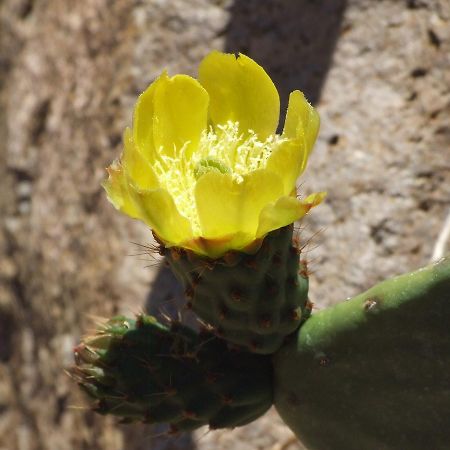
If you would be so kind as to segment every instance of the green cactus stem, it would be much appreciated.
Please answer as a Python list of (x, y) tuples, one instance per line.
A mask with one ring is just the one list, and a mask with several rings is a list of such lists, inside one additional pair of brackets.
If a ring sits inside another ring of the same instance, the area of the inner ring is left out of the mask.
[(448, 450), (450, 446), (450, 257), (420, 270), (381, 283), (361, 295), (313, 315), (274, 357), (275, 405), (283, 419), (310, 450)]
[(173, 322), (170, 327), (164, 326), (151, 316), (140, 315), (134, 320), (123, 317), (115, 317), (98, 329), (95, 335), (87, 338), (75, 349), (76, 366), (71, 369), (71, 373), (81, 387), (94, 401), (93, 409), (98, 413), (116, 415), (124, 422), (163, 423), (169, 425), (170, 432), (189, 431), (208, 424), (211, 429), (237, 427), (252, 421), (262, 415), (273, 403), (271, 358), (241, 351), (229, 350), (226, 343), (207, 331), (197, 333), (177, 322)]
[(179, 248), (161, 248), (173, 271), (184, 285), (187, 304), (201, 319), (212, 326), (218, 336), (236, 345), (241, 346), (254, 353), (271, 354), (281, 346), (285, 337), (296, 330), (309, 313), (308, 294), (308, 281), (306, 265), (300, 263), (300, 250), (292, 243), (293, 227), (289, 226), (272, 232), (267, 235), (258, 251), (254, 255), (241, 252), (231, 252), (219, 259), (213, 260)]

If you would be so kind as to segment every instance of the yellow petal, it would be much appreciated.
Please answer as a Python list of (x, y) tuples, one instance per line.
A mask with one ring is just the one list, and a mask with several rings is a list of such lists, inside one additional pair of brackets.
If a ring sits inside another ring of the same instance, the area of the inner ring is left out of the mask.
[(234, 54), (225, 54), (218, 52), (212, 52), (202, 60), (199, 69), (199, 80), (209, 93), (210, 97), (210, 118), (214, 124), (224, 124), (228, 121), (239, 122), (240, 131), (245, 134), (251, 129), (263, 140), (275, 132), (279, 119), (280, 102), (278, 92), (271, 79), (261, 66), (241, 53), (237, 59)]
[(300, 143), (304, 143), (304, 147), (305, 159), (300, 171), (303, 171), (306, 165), (307, 159), (312, 149), (316, 139), (320, 124), (320, 119), (317, 112), (308, 102), (301, 91), (296, 90), (290, 94), (288, 107), (283, 134), (286, 137), (290, 139), (298, 139)]
[(242, 222), (239, 229), (247, 231), (255, 234), (257, 230), (259, 222), (259, 217), (262, 210), (266, 205), (272, 203), (282, 195), (284, 190), (282, 179), (277, 174), (265, 169), (260, 169), (244, 175), (242, 185), (244, 201), (241, 207), (241, 218)]
[(275, 174), (266, 170), (257, 170), (244, 176), (243, 181), (239, 183), (228, 174), (224, 174), (214, 171), (202, 175), (197, 182), (195, 192), (196, 202), (202, 236), (208, 239), (221, 238), (236, 233), (242, 233), (254, 236), (258, 226), (260, 212), (267, 204), (275, 201), (283, 192), (283, 185), (281, 179)]
[(267, 161), (266, 166), (267, 169), (277, 174), (282, 178), (284, 187), (284, 195), (290, 195), (295, 188), (296, 181), (306, 163), (307, 155), (302, 144), (300, 144), (299, 140), (289, 140), (282, 143), (272, 152)]
[(148, 161), (152, 161), (155, 149), (153, 134), (154, 102), (155, 92), (160, 84), (168, 79), (167, 73), (163, 72), (139, 97), (135, 107), (133, 119), (133, 141), (141, 153)]
[(144, 158), (135, 145), (132, 138), (132, 131), (127, 127), (124, 133), (124, 149), (122, 157), (122, 165), (125, 173), (139, 189), (147, 190), (150, 189), (155, 189), (160, 186), (158, 179), (147, 159)]
[(198, 81), (186, 75), (177, 75), (171, 78), (164, 79), (158, 86), (155, 93), (154, 110), (154, 142), (157, 149), (162, 148), (165, 154), (171, 156), (175, 155), (175, 149), (180, 150), (188, 141), (189, 143), (186, 149), (187, 154), (197, 147), (202, 131), (206, 129), (209, 98), (208, 94)]
[(312, 194), (305, 199), (301, 200), (295, 197), (289, 197), (285, 196), (278, 199), (275, 204), (267, 205), (262, 211), (260, 215), (258, 229), (256, 235), (257, 238), (265, 236), (269, 232), (290, 224), (301, 218), (308, 213), (311, 208), (318, 205), (322, 201), (326, 194), (322, 192), (318, 193)]
[(192, 238), (192, 230), (188, 220), (179, 213), (173, 200), (169, 193), (165, 189), (145, 190), (140, 190), (130, 184), (130, 195), (139, 213), (139, 218), (145, 222), (163, 241), (172, 245), (177, 245), (188, 239)]
[(317, 192), (319, 193), (315, 193), (311, 194), (301, 201), (305, 204), (311, 205), (310, 206), (310, 208), (314, 207), (320, 204), (325, 198), (327, 194), (326, 192)]
[(235, 232), (238, 227), (239, 219), (239, 204), (241, 200), (241, 188), (232, 178), (230, 174), (225, 174), (215, 171), (210, 171), (201, 176), (197, 181), (195, 188), (195, 196), (200, 225), (202, 231), (201, 235), (206, 238), (215, 238), (229, 235)]
[(108, 179), (103, 182), (101, 186), (105, 189), (109, 201), (113, 204), (115, 208), (134, 218), (138, 218), (139, 213), (135, 207), (133, 202), (129, 196), (126, 178), (124, 174), (123, 169), (119, 161), (115, 161), (107, 170), (108, 174)]

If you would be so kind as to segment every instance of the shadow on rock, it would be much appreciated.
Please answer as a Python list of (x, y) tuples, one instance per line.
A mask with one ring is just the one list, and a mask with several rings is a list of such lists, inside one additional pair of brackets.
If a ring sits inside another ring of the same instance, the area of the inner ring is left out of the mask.
[[(180, 319), (185, 323), (195, 327), (196, 321), (192, 313), (185, 308), (184, 290), (181, 284), (166, 265), (162, 263), (151, 289), (147, 297), (145, 308), (146, 313), (155, 316), (163, 323), (167, 323), (167, 317), (174, 319)], [(151, 435), (160, 436), (152, 439), (152, 448), (159, 450), (194, 450), (196, 446), (193, 440), (191, 433), (184, 433), (179, 436), (171, 437), (166, 434), (167, 427), (156, 425), (152, 427)]]
[(310, 102), (317, 103), (328, 71), (330, 67), (335, 46), (340, 33), (343, 15), (347, 4), (347, 0), (268, 0), (264, 2), (253, 0), (242, 1), (236, 0), (231, 8), (231, 15), (226, 36), (226, 51), (231, 52), (242, 52), (253, 58), (268, 71), (279, 90), (282, 104), (282, 111), (285, 110), (289, 93), (296, 89), (302, 90)]
[(165, 264), (161, 264), (157, 275), (147, 298), (145, 309), (147, 313), (156, 317), (165, 324), (168, 317), (172, 319), (179, 320), (193, 328), (198, 328), (198, 323), (195, 314), (186, 308), (186, 303), (183, 286), (177, 279), (169, 268)]
[(15, 332), (17, 328), (16, 318), (13, 313), (13, 312), (7, 309), (0, 307), (0, 363), (7, 363), (11, 358), (14, 350), (14, 346), (13, 344), (14, 340)]

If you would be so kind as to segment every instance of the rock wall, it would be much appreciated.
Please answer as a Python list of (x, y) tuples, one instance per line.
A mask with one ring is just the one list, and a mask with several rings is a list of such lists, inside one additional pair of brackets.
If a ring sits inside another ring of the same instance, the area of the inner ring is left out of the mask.
[(155, 436), (162, 430), (120, 425), (86, 411), (76, 388), (62, 370), (71, 363), (72, 348), (97, 319), (121, 312), (130, 314), (158, 304), (168, 308), (179, 295), (175, 281), (149, 256), (130, 256), (151, 240), (147, 228), (115, 213), (99, 187), (106, 166), (120, 151), (122, 130), (130, 121), (134, 99), (162, 69), (193, 74), (200, 59), (211, 49), (241, 50), (265, 66), (279, 87), (284, 106), (290, 89), (301, 88), (319, 108), (323, 123), (317, 147), (300, 185), (301, 191), (328, 190), (328, 200), (302, 223), (302, 235), (312, 270), (311, 296), (319, 308), (356, 293), (383, 278), (418, 267), (428, 261), (450, 206), (450, 5), (447, 0), (336, 0), (249, 0), (243, 1), (197, 0), (1, 0), (0, 11), (0, 449), (16, 450), (115, 449), (300, 449), (274, 411), (253, 424), (231, 432), (198, 433), (175, 440)]

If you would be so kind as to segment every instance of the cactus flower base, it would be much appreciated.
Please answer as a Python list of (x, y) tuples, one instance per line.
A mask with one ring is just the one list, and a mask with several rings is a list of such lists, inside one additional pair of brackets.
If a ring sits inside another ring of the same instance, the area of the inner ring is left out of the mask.
[(191, 251), (178, 248), (162, 248), (171, 268), (184, 285), (188, 306), (204, 321), (211, 325), (219, 337), (255, 353), (268, 354), (274, 353), (282, 344), (286, 336), (294, 332), (308, 313), (308, 282), (306, 265), (299, 262), (301, 252), (292, 242), (293, 226), (288, 226), (274, 231), (268, 234), (257, 251), (253, 255), (242, 252), (229, 252), (221, 258), (215, 260), (197, 255)]

